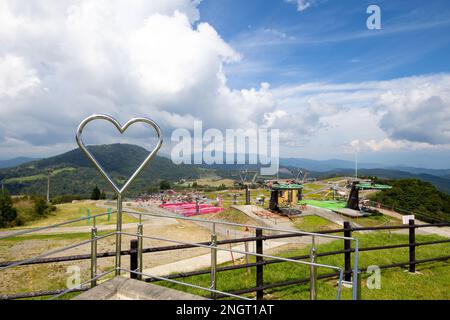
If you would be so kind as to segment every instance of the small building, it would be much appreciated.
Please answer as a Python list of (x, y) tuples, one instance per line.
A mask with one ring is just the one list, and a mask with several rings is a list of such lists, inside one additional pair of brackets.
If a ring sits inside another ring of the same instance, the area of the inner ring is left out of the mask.
[(270, 196), (269, 210), (277, 212), (281, 212), (280, 207), (291, 207), (295, 205), (302, 200), (302, 193), (303, 185), (293, 182), (289, 183), (282, 183), (282, 184), (275, 182), (268, 186), (270, 188), (270, 192), (271, 198)]

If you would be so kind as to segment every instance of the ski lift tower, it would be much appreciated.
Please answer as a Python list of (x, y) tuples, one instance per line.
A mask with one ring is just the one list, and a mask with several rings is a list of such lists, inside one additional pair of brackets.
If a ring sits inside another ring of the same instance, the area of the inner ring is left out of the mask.
[[(298, 168), (296, 168), (290, 171), (294, 178), (295, 176), (294, 184), (303, 185), (305, 182), (307, 178), (309, 172), (307, 170)], [(300, 189), (296, 189), (298, 193), (297, 194), (298, 201), (301, 201), (302, 199), (303, 193), (302, 195), (303, 189), (304, 188), (298, 188)]]
[(352, 209), (355, 210), (360, 211), (359, 204), (359, 191), (362, 190), (385, 190), (393, 188), (389, 185), (377, 184), (370, 182), (365, 182), (353, 181), (352, 185), (348, 200), (347, 199), (347, 204), (346, 208)]
[[(248, 205), (252, 204), (251, 203), (250, 196), (250, 187), (254, 185), (258, 174), (258, 172), (251, 172), (247, 170), (244, 170), (239, 173), (240, 177), (240, 183), (245, 186), (245, 190), (246, 200), (245, 204)], [(252, 180), (249, 183), (248, 178), (250, 173), (254, 173)]]

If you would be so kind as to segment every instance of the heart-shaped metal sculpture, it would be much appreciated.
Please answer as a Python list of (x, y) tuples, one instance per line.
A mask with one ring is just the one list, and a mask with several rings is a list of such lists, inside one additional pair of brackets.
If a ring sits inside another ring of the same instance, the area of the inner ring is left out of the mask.
[[(83, 120), (78, 127), (76, 137), (77, 144), (103, 176), (107, 180), (118, 195), (122, 195), (123, 193), (156, 154), (162, 145), (163, 140), (160, 127), (152, 120), (147, 118), (134, 118), (128, 121), (122, 126), (117, 120), (110, 116), (101, 114), (94, 114)], [(126, 131), (128, 127), (135, 123), (146, 123), (156, 130), (158, 142), (156, 146), (121, 188), (118, 187), (93, 155), (87, 148), (84, 143), (81, 136), (84, 128), (89, 122), (95, 121), (96, 120), (105, 120), (113, 124), (118, 130), (122, 134)]]

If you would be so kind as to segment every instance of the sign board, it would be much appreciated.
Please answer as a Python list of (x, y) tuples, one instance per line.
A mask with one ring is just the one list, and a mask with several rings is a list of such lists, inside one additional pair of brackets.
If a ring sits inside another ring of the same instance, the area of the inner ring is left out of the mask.
[(404, 224), (409, 224), (409, 220), (414, 220), (415, 218), (415, 216), (413, 215), (404, 215), (402, 218), (403, 225)]

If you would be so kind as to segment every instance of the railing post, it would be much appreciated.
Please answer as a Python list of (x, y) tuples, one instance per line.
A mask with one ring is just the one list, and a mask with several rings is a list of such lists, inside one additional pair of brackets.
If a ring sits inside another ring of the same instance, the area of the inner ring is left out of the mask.
[[(344, 276), (344, 280), (350, 282), (351, 280), (352, 273), (351, 260), (351, 240), (349, 239), (344, 239), (344, 251), (345, 249), (344, 258), (344, 265), (345, 271)], [(350, 222), (346, 221), (344, 221), (344, 237), (348, 237), (348, 238), (352, 237), (352, 232)]]
[[(217, 236), (215, 232), (215, 224), (213, 224), (213, 231), (211, 235), (211, 276), (210, 289), (215, 290), (216, 290), (216, 280), (217, 260), (217, 249), (215, 248), (217, 245)], [(215, 292), (211, 292), (211, 299), (216, 299), (216, 294)]]
[[(310, 265), (310, 300), (316, 300), (317, 296), (316, 286), (317, 278), (316, 270), (316, 266), (312, 265)], [(315, 243), (315, 236), (312, 236), (312, 243), (310, 253), (310, 262), (312, 263), (316, 263), (316, 255), (317, 251)]]
[(138, 280), (142, 280), (143, 264), (143, 224), (140, 222), (138, 225), (138, 249), (137, 247), (138, 255), (138, 271), (142, 274), (138, 274), (137, 277)]
[(415, 251), (416, 246), (415, 243), (415, 223), (414, 219), (410, 219), (412, 220), (409, 220), (409, 272), (414, 273), (415, 273), (415, 262), (416, 258)]
[[(138, 269), (138, 253), (137, 255), (138, 249), (138, 240), (136, 239), (132, 239), (130, 242), (130, 270), (133, 271), (137, 271)], [(132, 279), (136, 279), (138, 278), (136, 273), (131, 272), (130, 274), (130, 278)]]
[[(246, 254), (245, 257), (245, 263), (248, 265), (250, 263), (250, 259), (249, 254)], [(248, 253), (249, 251), (249, 244), (248, 242), (244, 242), (245, 252)], [(251, 271), (250, 267), (247, 267), (246, 270), (247, 274), (250, 274), (251, 272)]]
[(357, 298), (355, 299), (359, 300), (362, 300), (362, 274), (359, 270), (358, 272), (357, 285)]
[[(256, 256), (256, 260), (257, 264), (256, 269), (256, 286), (259, 287), (263, 286), (264, 281), (263, 280), (263, 271), (264, 265), (259, 263), (263, 263), (263, 257), (259, 256)], [(256, 253), (259, 254), (263, 254), (263, 241), (262, 237), (263, 235), (263, 230), (258, 228), (257, 230), (256, 228), (256, 237), (258, 238), (256, 241)], [(264, 293), (262, 289), (258, 289), (257, 292), (256, 299), (259, 300), (263, 300)]]
[(97, 275), (97, 228), (94, 226), (91, 230), (91, 265), (90, 269), (91, 275), (91, 287), (96, 287), (97, 283), (96, 279), (94, 279)]
[(118, 193), (117, 196), (117, 212), (116, 233), (116, 247), (115, 268), (115, 275), (118, 276), (120, 275), (121, 261), (121, 251), (122, 219), (122, 194)]

